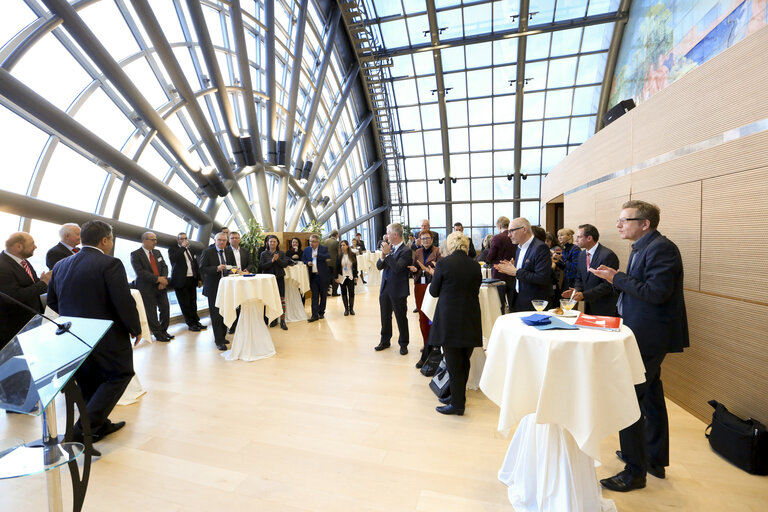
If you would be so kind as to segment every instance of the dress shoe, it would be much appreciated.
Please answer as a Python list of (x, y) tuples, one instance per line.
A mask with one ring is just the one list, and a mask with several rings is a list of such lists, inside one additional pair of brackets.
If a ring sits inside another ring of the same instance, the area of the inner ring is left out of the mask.
[(436, 411), (442, 414), (449, 415), (456, 415), (463, 416), (464, 412), (464, 409), (460, 409), (449, 404), (449, 405), (440, 406), (436, 407)]
[(353, 309), (350, 309), (349, 313), (351, 314), (349, 315), (355, 316), (355, 313)]
[(270, 321), (269, 327), (271, 328), (276, 326), (278, 322), (278, 319), (276, 319), (271, 322)]
[(324, 318), (324, 313), (320, 313), (318, 316), (319, 319), (324, 319), (325, 317)]
[(155, 336), (156, 341), (161, 342), (169, 342), (172, 340), (163, 333), (157, 333), (153, 336)]
[(418, 307), (414, 309), (413, 312), (414, 313), (418, 313), (419, 311)]
[(408, 350), (406, 346), (401, 346), (399, 352), (402, 355), (406, 355), (408, 354)]
[(226, 344), (222, 344), (224, 343), (220, 344), (216, 344), (217, 349), (221, 351), (223, 351), (227, 350), (227, 348)]
[(307, 320), (309, 321), (307, 322), (314, 322), (318, 320), (318, 317), (317, 316), (313, 316)]
[(345, 309), (344, 314), (344, 316), (349, 316), (349, 310), (347, 309)]
[(164, 333), (166, 337), (167, 337), (172, 340), (175, 338), (175, 337), (176, 336), (172, 335), (166, 331)]
[(385, 349), (390, 348), (391, 344), (388, 342), (379, 342), (381, 343), (374, 348), (377, 351), (381, 351)]
[(122, 421), (114, 423), (109, 420), (100, 427), (93, 435), (93, 442), (97, 442), (102, 440), (106, 437), (118, 431), (126, 425), (126, 421)]
[(236, 327), (230, 327), (227, 332), (229, 334), (234, 334), (236, 331)]
[(438, 398), (439, 402), (443, 404), (450, 404), (451, 400), (451, 396), (449, 395), (447, 396), (442, 398)]
[(201, 328), (197, 325), (191, 325), (187, 328), (191, 331), (196, 332), (200, 332), (201, 330)]
[(415, 364), (415, 368), (419, 369), (422, 368), (425, 361), (420, 360)]
[(340, 296), (340, 294), (338, 293), (333, 293), (332, 296), (335, 297)]
[(646, 487), (646, 479), (645, 475), (634, 476), (629, 470), (625, 470), (612, 477), (600, 480), (602, 486), (610, 490), (618, 492), (627, 492), (636, 489), (640, 489)]
[[(649, 464), (647, 468), (647, 472), (653, 476), (660, 479), (665, 479), (665, 467), (651, 464)], [(627, 460), (625, 459), (621, 450), (616, 450), (616, 455), (619, 460), (626, 464)]]
[(209, 327), (199, 322), (196, 324), (201, 330), (205, 330)]
[(287, 326), (284, 318), (281, 318), (280, 321), (280, 328), (283, 330), (288, 330), (288, 328)]

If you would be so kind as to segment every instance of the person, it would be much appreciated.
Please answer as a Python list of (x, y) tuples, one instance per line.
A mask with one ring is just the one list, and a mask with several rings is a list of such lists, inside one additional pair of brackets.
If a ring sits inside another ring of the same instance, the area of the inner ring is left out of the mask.
[(514, 261), (503, 261), (493, 267), (499, 271), (515, 277), (514, 292), (511, 310), (515, 312), (532, 310), (531, 300), (544, 300), (548, 301), (552, 298), (551, 277), (551, 254), (545, 243), (533, 236), (530, 223), (526, 218), (520, 217), (512, 220), (509, 231), (509, 236), (512, 242), (518, 247)]
[(545, 235), (545, 241), (546, 245), (551, 249), (555, 248), (553, 247), (558, 246), (558, 242), (556, 237), (554, 234), (550, 232), (546, 232)]
[(313, 322), (324, 318), (327, 296), (328, 283), (330, 279), (330, 271), (328, 263), (330, 256), (327, 247), (320, 245), (320, 237), (316, 234), (311, 234), (309, 241), (309, 247), (305, 248), (302, 258), (303, 262), (307, 265), (309, 274), (311, 296), (311, 316), (307, 322)]
[(487, 234), (483, 239), (481, 246), (481, 252), (476, 256), (476, 261), (481, 262), (488, 263), (488, 253), (490, 249), (490, 245), (493, 238), (493, 234)]
[(155, 249), (157, 242), (157, 235), (149, 230), (142, 235), (142, 247), (131, 253), (130, 261), (136, 276), (136, 286), (141, 294), (150, 330), (158, 342), (170, 342), (174, 337), (167, 332), (170, 318), (170, 308), (167, 294), (168, 280), (168, 267), (159, 250)]
[(387, 234), (383, 235), (382, 239), (379, 243), (378, 246), (378, 250), (381, 250), (382, 245), (385, 243), (389, 243), (389, 240)]
[(286, 253), (286, 257), (295, 262), (300, 262), (302, 258), (302, 252), (303, 254), (301, 240), (295, 237), (290, 239), (290, 246)]
[(571, 298), (577, 301), (585, 301), (585, 313), (592, 315), (617, 316), (616, 302), (617, 298), (617, 293), (611, 284), (589, 272), (588, 268), (598, 268), (602, 265), (615, 269), (619, 269), (619, 260), (615, 253), (607, 247), (598, 243), (599, 233), (596, 227), (590, 224), (583, 224), (578, 227), (575, 239), (577, 245), (581, 250), (577, 264), (577, 271), (573, 287), (563, 292), (562, 297)]
[(238, 231), (230, 231), (228, 238), (229, 245), (228, 250), (231, 251), (237, 267), (239, 269), (246, 272), (253, 273), (256, 266), (251, 259), (251, 253), (249, 249), (240, 246), (241, 237)]
[[(28, 263), (27, 259), (33, 256), (36, 247), (33, 237), (27, 232), (17, 232), (10, 235), (5, 244), (5, 249), (0, 255), (0, 291), (41, 313), (45, 311), (40, 297), (47, 292), (52, 273), (48, 271), (38, 276), (33, 267)], [(29, 321), (34, 314), (0, 295), (0, 348), (4, 347)]]
[(346, 240), (342, 240), (339, 244), (339, 251), (336, 268), (339, 270), (338, 280), (340, 285), (341, 295), (345, 310), (344, 316), (354, 315), (355, 287), (357, 283), (358, 273), (357, 259), (356, 255), (351, 249), (349, 244)]
[[(378, 270), (382, 271), (379, 300), (381, 323), (380, 342), (375, 348), (376, 352), (389, 348), (392, 335), (392, 315), (393, 311), (398, 326), (399, 336), (398, 343), (400, 347), (400, 354), (405, 356), (408, 352), (409, 336), (407, 316), (407, 298), (409, 294), (409, 268), (412, 264), (412, 252), (405, 244), (403, 238), (403, 226), (397, 222), (387, 226), (387, 235), (390, 243), (382, 243), (382, 253), (376, 264)], [(429, 232), (428, 229), (421, 232)]]
[(501, 313), (505, 314), (507, 304), (511, 310), (514, 298), (514, 292), (515, 282), (514, 277), (499, 271), (495, 266), (503, 261), (508, 261), (514, 258), (516, 253), (516, 247), (512, 241), (508, 233), (510, 221), (506, 216), (501, 216), (497, 219), (496, 226), (499, 232), (492, 239), (488, 253), (486, 262), (492, 266), (491, 277), (495, 279), (500, 279), (505, 284), (497, 286), (501, 305)]
[[(265, 239), (265, 244), (267, 248), (261, 255), (259, 264), (262, 273), (267, 274), (273, 274), (276, 279), (281, 301), (282, 309), (282, 314), (279, 319), (281, 329), (288, 330), (285, 320), (286, 305), (285, 296), (285, 268), (291, 264), (291, 260), (287, 257), (283, 251), (279, 250), (279, 239), (274, 235), (267, 235)], [(278, 319), (275, 319), (270, 323), (270, 327), (277, 325)]]
[(633, 331), (644, 363), (646, 381), (635, 387), (641, 414), (637, 422), (619, 432), (621, 451), (616, 453), (626, 464), (624, 470), (614, 476), (600, 481), (603, 486), (611, 490), (624, 492), (645, 487), (647, 473), (659, 478), (665, 478), (665, 467), (669, 465), (669, 428), (661, 375), (661, 365), (667, 353), (680, 352), (690, 344), (683, 288), (683, 264), (679, 250), (675, 244), (656, 230), (661, 217), (658, 206), (642, 201), (632, 200), (623, 204), (617, 224), (620, 237), (634, 242), (625, 273), (604, 265), (588, 271), (610, 283), (620, 292), (617, 304), (618, 312), (627, 326)]
[(168, 254), (171, 265), (170, 285), (174, 288), (175, 294), (184, 319), (190, 331), (198, 332), (208, 328), (200, 322), (197, 310), (197, 288), (202, 285), (202, 277), (200, 273), (195, 251), (190, 247), (187, 233), (182, 232), (177, 234), (177, 243), (168, 248)]
[(432, 236), (433, 240), (433, 245), (439, 248), (439, 235), (431, 229), (431, 227), (429, 219), (423, 219), (421, 223), (420, 229), (419, 236), (415, 237), (415, 241), (414, 243), (418, 244), (419, 242), (421, 233), (425, 232), (430, 232)]
[[(477, 256), (477, 252), (474, 246), (472, 239), (468, 237), (469, 242), (469, 246), (468, 253), (469, 257), (474, 259)], [(456, 222), (454, 225), (454, 230), (463, 233), (464, 231), (463, 224), (460, 222)], [(449, 252), (450, 254), (450, 249)]]
[(330, 256), (329, 268), (330, 270), (330, 284), (332, 291), (332, 296), (338, 296), (339, 294), (337, 287), (338, 283), (335, 281), (338, 274), (338, 270), (336, 266), (338, 254), (338, 248), (339, 244), (338, 239), (339, 234), (337, 230), (332, 230), (327, 239), (323, 241), (323, 245), (327, 248)]
[(423, 345), (421, 357), (416, 364), (416, 368), (421, 368), (428, 359), (430, 351), (428, 348), (428, 343), (431, 321), (421, 310), (425, 293), (432, 280), (435, 266), (441, 257), (441, 252), (438, 247), (433, 246), (431, 234), (428, 230), (420, 235), (420, 240), (421, 246), (415, 253), (413, 260), (413, 264), (408, 267), (414, 279), (414, 290), (415, 300), (419, 317), (419, 324), (423, 339)]
[(359, 233), (355, 233), (355, 238), (357, 245), (357, 246), (359, 253), (362, 253), (367, 251), (366, 247), (362, 239), (362, 235)]
[(410, 247), (414, 252), (418, 249), (417, 248), (414, 235), (412, 231), (408, 236), (408, 241), (407, 239), (406, 245)]
[[(125, 421), (111, 422), (109, 416), (134, 375), (132, 348), (130, 338), (134, 338), (136, 345), (141, 339), (141, 326), (136, 305), (129, 288), (124, 264), (117, 258), (110, 256), (114, 246), (114, 238), (111, 225), (99, 220), (92, 220), (83, 224), (81, 232), (82, 250), (73, 256), (64, 259), (56, 264), (48, 287), (47, 302), (49, 307), (60, 315), (108, 320), (114, 322), (76, 372), (75, 379), (85, 402), (85, 412), (89, 421), (94, 442), (101, 440), (124, 427)], [(74, 441), (83, 442), (82, 424), (79, 419), (74, 428)], [(95, 449), (93, 455), (100, 455)]]
[[(230, 231), (228, 227), (225, 227), (221, 228), (220, 232), (224, 233), (227, 238), (226, 248), (230, 246), (229, 241), (229, 237)], [(213, 248), (216, 247), (215, 236), (214, 234), (214, 242), (209, 245), (209, 248)]]
[(80, 244), (81, 227), (77, 224), (73, 223), (67, 223), (62, 225), (59, 231), (60, 242), (50, 249), (46, 255), (46, 265), (51, 271), (57, 262), (78, 252), (80, 248), (76, 247)]
[(562, 260), (562, 248), (558, 245), (556, 245), (550, 249), (551, 255), (551, 269), (552, 291), (552, 298), (547, 300), (555, 307), (559, 304), (559, 300), (562, 296), (562, 289), (563, 271), (558, 266), (558, 262)]
[(576, 271), (580, 250), (578, 246), (573, 243), (573, 239), (574, 231), (568, 228), (558, 229), (558, 240), (559, 244), (562, 249), (562, 258), (557, 263), (558, 267), (563, 271), (564, 275), (562, 288), (567, 289), (572, 288), (576, 275)]
[(228, 238), (226, 233), (220, 232), (215, 235), (215, 246), (206, 248), (200, 256), (198, 263), (203, 279), (203, 295), (207, 297), (209, 306), (209, 312), (214, 334), (214, 342), (219, 350), (226, 350), (226, 338), (227, 328), (219, 311), (215, 304), (220, 279), (227, 273), (227, 265), (231, 266), (235, 265), (233, 253), (225, 250), (227, 246)]
[(465, 410), (465, 394), (470, 368), (470, 358), (475, 347), (482, 347), (482, 329), (479, 293), (483, 275), (479, 266), (468, 254), (469, 240), (461, 231), (455, 231), (446, 238), (449, 255), (437, 262), (429, 291), (432, 296), (439, 297), (430, 334), (430, 344), (442, 347), (449, 377), (450, 397), (440, 400), (447, 405), (436, 407), (438, 412), (448, 415), (463, 415)]

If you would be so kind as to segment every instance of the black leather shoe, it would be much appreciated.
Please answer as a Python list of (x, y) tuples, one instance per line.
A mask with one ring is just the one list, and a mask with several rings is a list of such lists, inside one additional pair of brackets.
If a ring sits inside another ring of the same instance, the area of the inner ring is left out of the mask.
[(451, 400), (451, 396), (450, 395), (443, 398), (438, 398), (439, 402), (443, 404), (450, 404)]
[(420, 360), (415, 364), (415, 368), (419, 369), (422, 368), (425, 361)]
[(221, 351), (226, 351), (227, 349), (227, 348), (226, 344), (216, 344), (217, 349)]
[(97, 442), (114, 433), (118, 431), (126, 425), (126, 421), (122, 421), (114, 423), (108, 420), (106, 423), (93, 434), (93, 442)]
[(355, 316), (355, 314), (354, 310), (350, 309), (350, 315)]
[(416, 313), (420, 312), (419, 311), (419, 310), (420, 309), (416, 308), (411, 312)]
[(166, 331), (164, 333), (166, 337), (167, 337), (172, 340), (175, 338), (175, 337), (176, 336), (172, 335)]
[(286, 324), (285, 319), (280, 319), (280, 328), (283, 330), (288, 330), (288, 328)]
[(227, 334), (234, 334), (236, 331), (236, 327), (231, 327), (227, 330)]
[(318, 320), (318, 317), (317, 316), (313, 316), (307, 320), (309, 321), (307, 322), (314, 322)]
[(347, 309), (345, 309), (344, 314), (344, 316), (349, 316), (349, 310)]
[[(647, 468), (647, 472), (653, 476), (660, 479), (665, 479), (665, 466), (660, 466), (649, 464)], [(622, 450), (616, 450), (616, 455), (619, 460), (626, 464), (627, 462), (623, 455)]]
[(407, 346), (401, 346), (399, 351), (401, 355), (407, 355), (408, 353), (408, 351)]
[(391, 344), (388, 342), (379, 342), (381, 343), (374, 348), (377, 351), (381, 351), (385, 349), (390, 348)]
[(163, 333), (157, 333), (153, 336), (155, 336), (156, 341), (161, 342), (169, 342), (172, 340)]
[(440, 406), (436, 407), (436, 411), (442, 414), (449, 415), (456, 415), (463, 416), (464, 412), (464, 409), (460, 409), (453, 406), (454, 405), (448, 405)]
[(206, 330), (208, 327), (205, 325), (199, 322), (196, 324), (198, 328), (199, 327), (200, 330)]
[(629, 470), (625, 470), (612, 477), (600, 480), (601, 485), (607, 489), (618, 492), (626, 492), (646, 487), (646, 479), (645, 475), (634, 476)]
[(318, 315), (319, 320), (320, 319), (324, 319), (324, 313), (322, 313)]
[(195, 325), (191, 325), (187, 328), (191, 331), (196, 332), (200, 332), (201, 330), (201, 328), (199, 326)]
[(278, 321), (278, 319), (274, 319), (269, 325), (270, 328), (275, 327), (277, 325)]

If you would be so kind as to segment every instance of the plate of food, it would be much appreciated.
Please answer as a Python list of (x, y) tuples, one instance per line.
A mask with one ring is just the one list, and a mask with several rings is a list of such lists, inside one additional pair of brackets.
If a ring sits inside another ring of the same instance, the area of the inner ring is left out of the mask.
[(569, 310), (565, 310), (559, 307), (547, 311), (555, 316), (564, 317), (575, 317), (579, 315), (579, 311)]

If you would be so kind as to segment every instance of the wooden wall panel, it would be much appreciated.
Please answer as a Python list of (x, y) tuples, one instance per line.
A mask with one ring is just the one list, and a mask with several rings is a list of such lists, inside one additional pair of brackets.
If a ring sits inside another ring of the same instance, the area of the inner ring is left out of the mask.
[(768, 167), (710, 179), (703, 181), (702, 236), (701, 290), (737, 298), (768, 303), (768, 275), (765, 262), (765, 241), (761, 232), (768, 213)]
[(711, 399), (721, 402), (733, 412), (744, 417), (753, 417), (768, 424), (768, 381), (765, 376), (768, 365), (768, 353), (766, 349), (765, 334), (768, 330), (768, 306), (747, 303), (697, 292), (686, 292), (686, 304), (692, 345), (681, 354), (670, 354), (664, 362), (662, 378), (665, 385), (665, 392), (678, 403), (704, 420), (711, 418), (712, 410), (706, 402)]
[(692, 182), (670, 187), (651, 190), (637, 194), (633, 192), (632, 199), (639, 199), (657, 204), (661, 210), (661, 218), (658, 230), (676, 244), (681, 252), (684, 268), (684, 285), (686, 289), (699, 290), (700, 259), (701, 205), (701, 182)]
[(627, 194), (622, 196), (599, 200), (596, 206), (597, 213), (593, 223), (597, 227), (600, 234), (600, 243), (614, 251), (619, 258), (621, 270), (626, 270), (627, 263), (631, 247), (631, 243), (619, 237), (616, 221), (621, 210), (621, 205), (629, 199), (629, 195)]

